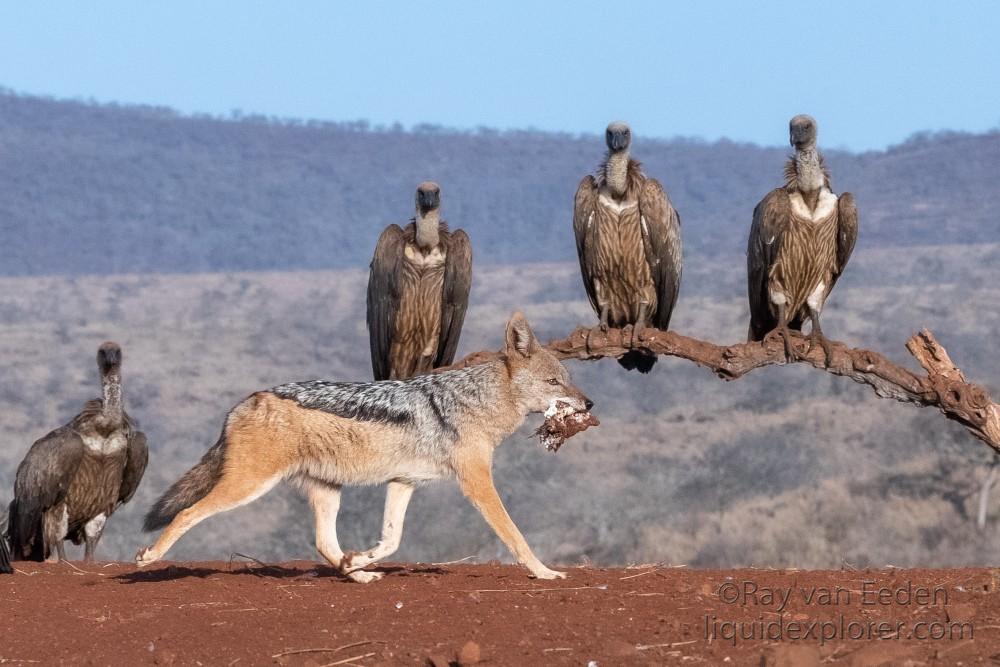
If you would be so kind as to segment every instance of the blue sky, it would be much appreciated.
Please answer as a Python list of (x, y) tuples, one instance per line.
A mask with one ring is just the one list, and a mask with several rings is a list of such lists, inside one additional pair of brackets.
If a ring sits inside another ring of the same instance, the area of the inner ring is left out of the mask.
[(822, 145), (860, 150), (885, 148), (920, 130), (986, 130), (1000, 127), (1000, 2), (685, 2), (475, 2), (239, 2), (171, 0), (167, 2), (0, 2), (0, 86), (24, 93), (170, 106), (185, 112), (229, 113), (232, 109), (288, 117), (412, 124), (425, 122), (457, 127), (532, 128), (571, 132), (600, 132), (610, 119), (628, 119), (638, 136), (722, 138), (772, 145), (785, 144), (787, 118), (802, 111), (819, 118)]

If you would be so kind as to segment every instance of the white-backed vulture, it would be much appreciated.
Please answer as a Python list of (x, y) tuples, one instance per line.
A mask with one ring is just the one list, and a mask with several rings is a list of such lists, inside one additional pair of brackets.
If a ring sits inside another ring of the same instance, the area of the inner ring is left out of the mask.
[[(583, 282), (591, 304), (598, 316), (601, 328), (632, 326), (631, 346), (639, 347), (644, 328), (649, 325), (661, 330), (668, 328), (679, 290), (682, 270), (682, 248), (680, 220), (667, 195), (658, 181), (643, 174), (640, 163), (630, 158), (631, 130), (625, 123), (616, 122), (609, 125), (606, 131), (607, 157), (595, 176), (586, 175), (578, 186), (575, 198), (573, 223)], [(657, 358), (633, 349), (618, 361), (625, 369), (649, 372)]]
[(854, 199), (850, 193), (834, 194), (831, 189), (829, 174), (816, 144), (817, 126), (814, 119), (806, 115), (797, 115), (790, 120), (790, 142), (796, 151), (785, 166), (785, 185), (770, 192), (755, 208), (747, 249), (748, 289), (751, 318), (748, 339), (757, 342), (774, 330), (783, 337), (787, 356), (794, 359), (788, 329), (800, 330), (807, 316), (811, 321), (810, 348), (817, 343), (824, 349), (828, 365), (832, 352), (820, 326), (820, 315), (826, 300), (843, 271), (852, 253), (858, 233), (858, 217)]
[(6, 522), (6, 517), (0, 517), (4, 519), (0, 528), (0, 574), (9, 574), (13, 572), (13, 569), (11, 565), (9, 551), (7, 542), (8, 538)]
[(472, 254), (469, 238), (463, 230), (449, 231), (447, 224), (440, 217), (440, 187), (434, 182), (422, 182), (416, 190), (416, 215), (404, 229), (394, 224), (387, 226), (379, 238), (371, 264), (367, 295), (367, 323), (369, 332), (372, 368), (375, 380), (402, 379), (453, 363), (467, 307), (471, 284)]
[(122, 352), (117, 344), (108, 341), (100, 346), (97, 357), (102, 382), (103, 398), (88, 401), (80, 413), (68, 423), (35, 442), (19, 466), (16, 474), (14, 496), (9, 513), (9, 532), (14, 559), (41, 560), (65, 560), (64, 540), (70, 539), (76, 544), (85, 543), (85, 559), (91, 562), (107, 521), (117, 508), (131, 499), (141, 480), (147, 464), (148, 454), (145, 435), (137, 429), (124, 409), (121, 380)]

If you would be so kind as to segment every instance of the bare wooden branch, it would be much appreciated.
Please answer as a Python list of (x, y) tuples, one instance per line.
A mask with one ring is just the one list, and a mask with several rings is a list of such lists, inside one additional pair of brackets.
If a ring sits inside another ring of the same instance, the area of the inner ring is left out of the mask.
[[(940, 409), (945, 416), (962, 424), (978, 438), (1000, 452), (1000, 407), (981, 386), (968, 382), (930, 331), (925, 330), (913, 335), (905, 345), (927, 374), (916, 373), (893, 362), (875, 351), (849, 347), (843, 343), (832, 341), (832, 363), (827, 366), (823, 350), (818, 346), (811, 350), (808, 338), (793, 332), (793, 347), (801, 363), (869, 385), (879, 397)], [(781, 337), (773, 336), (762, 342), (719, 345), (670, 331), (647, 329), (638, 347), (647, 353), (685, 359), (708, 369), (724, 380), (735, 380), (757, 368), (788, 363)], [(594, 360), (602, 358), (617, 358), (629, 351), (630, 329), (608, 329), (578, 327), (566, 338), (549, 342), (546, 347), (561, 359)], [(476, 352), (446, 368), (459, 368), (496, 359), (500, 353)]]

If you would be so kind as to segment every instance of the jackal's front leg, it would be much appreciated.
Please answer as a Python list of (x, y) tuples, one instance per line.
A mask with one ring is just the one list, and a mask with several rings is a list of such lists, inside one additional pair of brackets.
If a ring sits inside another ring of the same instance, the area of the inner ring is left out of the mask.
[(458, 468), (458, 478), (461, 489), (512, 553), (520, 564), (526, 566), (534, 577), (541, 579), (565, 578), (567, 574), (547, 568), (534, 554), (507, 512), (497, 492), (492, 479), (491, 461), (487, 455), (470, 461), (466, 461)]

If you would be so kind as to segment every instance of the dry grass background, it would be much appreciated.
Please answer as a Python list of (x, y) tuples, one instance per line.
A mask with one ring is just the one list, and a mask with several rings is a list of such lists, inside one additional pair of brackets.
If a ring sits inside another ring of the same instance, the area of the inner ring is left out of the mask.
[[(578, 382), (594, 400), (603, 425), (574, 438), (555, 456), (528, 437), (537, 417), (498, 450), (497, 482), (514, 518), (542, 559), (566, 563), (672, 562), (706, 566), (950, 565), (991, 563), (999, 548), (1000, 497), (995, 499), (985, 532), (974, 527), (976, 494), (994, 455), (960, 428), (933, 412), (878, 399), (866, 388), (804, 367), (766, 368), (729, 385), (685, 362), (664, 359), (648, 377), (625, 373), (612, 361), (569, 364)], [(345, 271), (117, 276), (0, 278), (1, 373), (0, 500), (7, 500), (17, 463), (33, 440), (67, 420), (98, 389), (94, 355), (99, 342), (113, 338), (124, 345), (127, 406), (148, 433), (152, 450), (150, 468), (136, 498), (110, 521), (99, 555), (124, 560), (151, 538), (140, 533), (141, 516), (150, 503), (215, 440), (226, 411), (248, 393), (286, 381), (312, 378), (367, 379), (370, 375), (363, 311), (366, 271)], [(829, 305), (823, 328), (833, 337), (905, 360), (904, 341), (917, 328), (930, 327), (972, 379), (1000, 394), (1000, 362), (994, 345), (1000, 322), (1000, 243), (963, 246), (860, 249)], [(514, 308), (523, 308), (542, 339), (562, 335), (577, 323), (593, 321), (574, 264), (499, 265), (478, 270), (460, 353), (499, 348), (504, 320)], [(268, 560), (315, 556), (309, 510), (296, 492), (282, 488), (249, 506), (211, 520), (191, 531), (170, 554), (173, 559), (219, 559), (237, 551)], [(502, 545), (449, 481), (419, 490), (409, 512), (400, 560), (507, 559)], [(674, 329), (720, 342), (742, 340), (746, 331), (743, 258), (689, 257)], [(347, 490), (338, 527), (345, 548), (367, 548), (377, 537), (381, 516), (382, 489)]]

